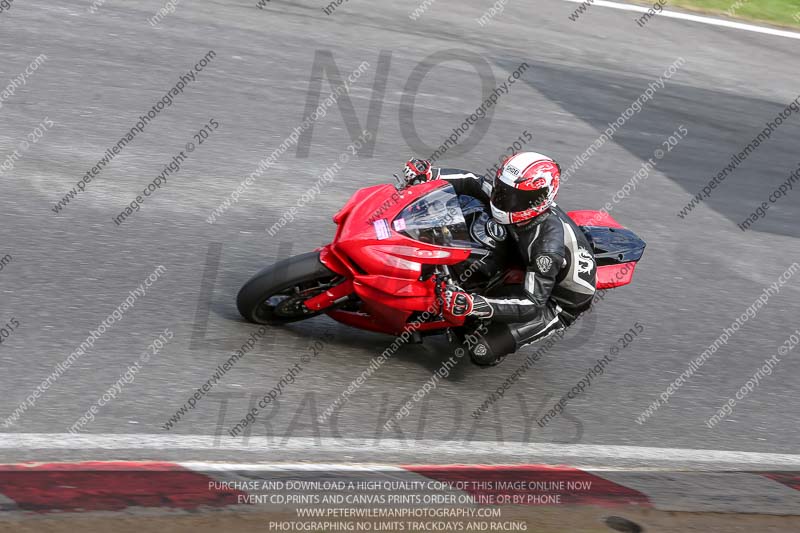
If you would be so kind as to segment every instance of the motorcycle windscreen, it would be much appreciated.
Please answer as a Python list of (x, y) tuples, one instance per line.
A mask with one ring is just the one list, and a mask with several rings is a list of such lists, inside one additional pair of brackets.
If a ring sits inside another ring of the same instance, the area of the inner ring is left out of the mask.
[(430, 192), (403, 209), (393, 221), (393, 228), (398, 232), (420, 242), (447, 247), (471, 247), (468, 231), (458, 198), (452, 185), (448, 185)]

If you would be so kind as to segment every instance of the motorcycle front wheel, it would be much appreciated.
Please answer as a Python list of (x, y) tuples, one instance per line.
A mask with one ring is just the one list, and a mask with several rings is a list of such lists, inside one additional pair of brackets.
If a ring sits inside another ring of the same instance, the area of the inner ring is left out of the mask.
[(279, 262), (258, 272), (240, 290), (237, 296), (237, 307), (241, 315), (248, 321), (260, 324), (277, 325), (303, 320), (319, 315), (325, 311), (311, 311), (304, 305), (305, 301), (324, 292), (339, 281), (337, 274), (325, 267), (320, 261), (318, 252), (309, 252)]

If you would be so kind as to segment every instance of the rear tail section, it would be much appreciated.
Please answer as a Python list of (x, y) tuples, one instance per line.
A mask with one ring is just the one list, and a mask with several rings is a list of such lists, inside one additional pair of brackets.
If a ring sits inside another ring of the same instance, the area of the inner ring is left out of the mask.
[(636, 265), (643, 255), (646, 243), (630, 230), (622, 226), (608, 214), (598, 211), (585, 210), (568, 212), (570, 217), (582, 230), (591, 244), (597, 263), (597, 289), (608, 289), (626, 285), (631, 282)]

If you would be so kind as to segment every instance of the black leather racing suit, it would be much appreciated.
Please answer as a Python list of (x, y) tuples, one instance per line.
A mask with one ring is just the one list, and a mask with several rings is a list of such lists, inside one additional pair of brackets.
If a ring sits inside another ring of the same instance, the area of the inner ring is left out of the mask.
[[(596, 289), (596, 263), (590, 243), (580, 229), (561, 208), (554, 204), (550, 210), (524, 225), (505, 225), (523, 257), (525, 273), (524, 283), (512, 296), (495, 298), (476, 296), (473, 307), (495, 326), (489, 339), (493, 344), (492, 349), (498, 356), (515, 351), (525, 345), (539, 340), (569, 325), (590, 306)], [(457, 194), (472, 196), (488, 205), (493, 187), (490, 180), (459, 169), (433, 168), (433, 179), (444, 179), (452, 184)]]

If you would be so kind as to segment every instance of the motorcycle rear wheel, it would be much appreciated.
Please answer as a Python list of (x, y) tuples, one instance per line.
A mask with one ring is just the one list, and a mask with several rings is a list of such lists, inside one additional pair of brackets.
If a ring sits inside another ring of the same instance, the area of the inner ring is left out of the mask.
[(322, 314), (325, 310), (314, 312), (305, 307), (304, 302), (309, 299), (320, 294), (339, 281), (337, 274), (325, 267), (320, 261), (318, 252), (309, 252), (279, 262), (262, 270), (252, 277), (240, 290), (237, 296), (237, 307), (241, 315), (248, 321), (260, 324), (277, 325), (304, 320)]

